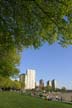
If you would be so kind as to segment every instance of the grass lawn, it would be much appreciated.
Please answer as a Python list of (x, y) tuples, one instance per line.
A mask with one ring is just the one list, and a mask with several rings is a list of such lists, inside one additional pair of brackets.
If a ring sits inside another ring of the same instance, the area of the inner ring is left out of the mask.
[(33, 97), (27, 96), (21, 94), (9, 92), (0, 92), (0, 108), (72, 108), (72, 105), (62, 103), (58, 102), (53, 102), (41, 99)]

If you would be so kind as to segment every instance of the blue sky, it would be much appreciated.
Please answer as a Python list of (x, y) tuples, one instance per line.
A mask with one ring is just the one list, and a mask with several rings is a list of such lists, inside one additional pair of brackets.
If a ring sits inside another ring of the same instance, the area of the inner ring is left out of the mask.
[(72, 88), (72, 46), (68, 46), (68, 48), (63, 48), (59, 45), (58, 44), (48, 45), (47, 43), (45, 44), (41, 47), (39, 49), (35, 49), (31, 48), (25, 49), (23, 50), (21, 59), (19, 69), (20, 69), (20, 73), (26, 73), (26, 69), (35, 69), (36, 71), (36, 81), (40, 81), (38, 80), (43, 79), (46, 84), (47, 80), (49, 80), (56, 79), (57, 81), (58, 88), (59, 87), (65, 86), (70, 89)]

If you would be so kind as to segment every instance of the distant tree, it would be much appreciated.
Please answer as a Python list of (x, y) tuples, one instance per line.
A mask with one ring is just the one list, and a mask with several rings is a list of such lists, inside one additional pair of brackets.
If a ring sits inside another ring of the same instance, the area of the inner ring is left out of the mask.
[[(0, 0), (0, 62), (0, 74), (5, 76), (9, 75), (8, 76), (16, 72), (16, 70), (17, 70), (15, 66), (16, 66), (17, 62), (14, 61), (19, 53), (22, 49), (27, 47), (34, 46), (36, 49), (44, 43), (47, 42), (50, 44), (51, 44), (57, 41), (59, 43), (64, 47), (64, 46), (71, 45), (72, 43), (72, 0)], [(14, 49), (15, 51), (14, 56), (12, 52)], [(9, 57), (8, 55), (9, 53)], [(13, 57), (15, 58), (12, 58)]]
[(57, 89), (54, 91), (59, 92), (62, 90), (60, 88), (55, 88)]
[(6, 89), (10, 89), (12, 87), (12, 83), (11, 79), (10, 79), (7, 77), (3, 78), (5, 77), (0, 77), (0, 88), (4, 89), (4, 90)]
[(0, 88), (2, 88), (4, 90), (8, 90), (13, 89), (18, 90), (16, 89), (21, 89), (21, 83), (19, 81), (15, 80), (14, 81), (12, 80), (8, 77), (0, 77)]
[(21, 86), (21, 91), (24, 91), (25, 89), (25, 83), (24, 82), (20, 82)]
[(47, 86), (46, 89), (48, 91), (53, 91), (52, 87), (51, 86)]
[(13, 88), (17, 90), (20, 89), (21, 89), (21, 84), (18, 80), (14, 80), (16, 81), (13, 81)]
[(66, 91), (66, 87), (63, 86), (61, 89), (62, 92), (65, 92)]

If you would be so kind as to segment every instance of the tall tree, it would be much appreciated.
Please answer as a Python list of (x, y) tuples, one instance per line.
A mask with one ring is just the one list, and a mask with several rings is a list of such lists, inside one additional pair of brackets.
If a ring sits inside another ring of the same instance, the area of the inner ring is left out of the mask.
[[(9, 59), (10, 60), (14, 61), (15, 58), (10, 58), (14, 55), (11, 54), (14, 49), (17, 52), (13, 54), (18, 54), (18, 53), (22, 48), (26, 47), (33, 46), (36, 48), (37, 48), (45, 42), (47, 42), (50, 44), (51, 44), (57, 41), (59, 43), (63, 46), (71, 45), (72, 43), (72, 0), (0, 0), (0, 58), (2, 57), (1, 61), (2, 61), (2, 63), (0, 62), (0, 73), (3, 72), (4, 72), (2, 65), (3, 62), (5, 62)], [(11, 62), (8, 62), (7, 63), (3, 63), (6, 64), (3, 66), (7, 67), (6, 65), (8, 64), (8, 68)], [(14, 62), (13, 62), (14, 64), (13, 68), (14, 67), (16, 63)], [(10, 54), (10, 57), (7, 55)], [(8, 69), (7, 72), (9, 71), (10, 72)], [(11, 66), (13, 65), (12, 63)]]

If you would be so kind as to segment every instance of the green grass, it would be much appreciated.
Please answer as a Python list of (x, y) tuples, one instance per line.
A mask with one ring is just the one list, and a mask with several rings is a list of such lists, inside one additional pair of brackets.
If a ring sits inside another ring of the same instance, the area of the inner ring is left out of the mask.
[(53, 102), (41, 99), (33, 97), (20, 94), (16, 93), (8, 92), (0, 92), (0, 108), (72, 108), (72, 105), (67, 104), (58, 102)]

